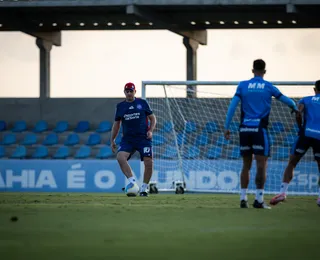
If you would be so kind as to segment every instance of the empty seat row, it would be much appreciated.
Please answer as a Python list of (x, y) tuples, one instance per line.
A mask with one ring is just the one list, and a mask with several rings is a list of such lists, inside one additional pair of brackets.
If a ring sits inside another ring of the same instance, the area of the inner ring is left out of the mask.
[(93, 130), (100, 133), (111, 131), (112, 125), (113, 124), (109, 121), (102, 121), (97, 128), (93, 129), (91, 129), (89, 121), (79, 121), (76, 126), (75, 128), (71, 128), (68, 122), (66, 121), (61, 121), (57, 122), (55, 128), (51, 129), (49, 127), (47, 122), (43, 120), (38, 121), (32, 129), (28, 129), (26, 121), (20, 120), (22, 121), (16, 121), (14, 124), (12, 129), (8, 129), (5, 121), (0, 121), (0, 131), (3, 131), (10, 130), (13, 132), (22, 132), (30, 130), (36, 133), (41, 133), (47, 131), (51, 131), (51, 130), (57, 133), (62, 133), (66, 131), (73, 131), (79, 133), (87, 132), (88, 131)]
[[(92, 156), (92, 151), (91, 147), (87, 146), (81, 146), (76, 152), (73, 156), (71, 155), (71, 151), (69, 147), (65, 146), (60, 146), (62, 147), (58, 147), (52, 157), (54, 159), (66, 159), (72, 156), (72, 158), (77, 159), (84, 159), (88, 158)], [(38, 146), (32, 154), (30, 158), (37, 159), (45, 159), (50, 157), (48, 147), (44, 146)], [(9, 158), (16, 159), (23, 159), (27, 158), (27, 146), (17, 146), (15, 150), (9, 156)], [(94, 158), (101, 159), (105, 159), (109, 158), (113, 156), (112, 150), (111, 150), (110, 146), (104, 146), (99, 149), (98, 154)], [(6, 157), (5, 147), (0, 146), (0, 158)]]

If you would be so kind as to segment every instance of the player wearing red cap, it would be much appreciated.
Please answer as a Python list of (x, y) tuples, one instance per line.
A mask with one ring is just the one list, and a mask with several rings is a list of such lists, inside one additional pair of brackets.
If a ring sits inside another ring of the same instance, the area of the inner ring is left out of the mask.
[[(137, 151), (140, 153), (141, 161), (143, 161), (145, 167), (143, 183), (140, 189), (140, 196), (148, 196), (148, 185), (152, 175), (153, 169), (152, 144), (152, 134), (156, 124), (156, 118), (146, 100), (140, 99), (135, 97), (136, 91), (135, 85), (129, 81), (124, 88), (124, 93), (126, 98), (124, 101), (117, 104), (115, 115), (115, 121), (112, 128), (111, 137), (111, 146), (114, 153), (116, 152), (116, 146), (115, 139), (119, 132), (120, 126), (122, 123), (123, 135), (120, 144), (118, 148), (117, 157), (118, 162), (122, 171), (129, 181), (129, 186), (137, 182), (133, 176), (131, 168), (128, 163), (128, 161), (133, 154)], [(150, 127), (148, 124), (150, 120)]]

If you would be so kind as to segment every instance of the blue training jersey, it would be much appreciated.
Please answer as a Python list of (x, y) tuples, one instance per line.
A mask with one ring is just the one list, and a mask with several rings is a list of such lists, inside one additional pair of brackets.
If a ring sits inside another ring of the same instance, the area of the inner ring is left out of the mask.
[(299, 103), (304, 105), (304, 118), (303, 127), (305, 135), (305, 136), (314, 138), (320, 140), (320, 94), (316, 94), (318, 95), (305, 97), (300, 100)]
[(123, 101), (117, 104), (115, 116), (115, 121), (120, 121), (121, 119), (123, 131), (123, 138), (129, 138), (146, 137), (147, 132), (149, 128), (148, 123), (148, 116), (153, 113), (149, 105), (146, 100), (137, 98), (132, 102)]
[(241, 124), (245, 126), (249, 126), (256, 127), (260, 126), (266, 128), (268, 124), (271, 107), (272, 97), (279, 99), (282, 95), (278, 88), (272, 85), (270, 82), (266, 81), (261, 77), (255, 77), (249, 80), (240, 82), (236, 91), (235, 96), (239, 97), (241, 101)]

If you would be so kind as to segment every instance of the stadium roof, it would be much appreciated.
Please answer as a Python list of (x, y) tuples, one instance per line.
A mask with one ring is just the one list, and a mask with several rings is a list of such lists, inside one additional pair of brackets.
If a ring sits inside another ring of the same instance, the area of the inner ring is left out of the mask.
[(49, 1), (43, 0), (0, 0), (0, 31), (50, 31), (73, 30), (122, 30), (131, 29), (135, 30), (150, 29), (201, 30), (207, 29), (244, 28), (320, 28), (320, 0), (53, 0)]

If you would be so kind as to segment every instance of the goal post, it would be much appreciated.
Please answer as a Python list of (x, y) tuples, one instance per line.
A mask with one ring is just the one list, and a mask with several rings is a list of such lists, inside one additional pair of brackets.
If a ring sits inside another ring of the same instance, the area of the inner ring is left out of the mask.
[[(240, 192), (240, 173), (242, 166), (239, 143), (238, 130), (240, 118), (240, 105), (237, 109), (230, 126), (231, 134), (230, 142), (223, 138), (223, 128), (229, 104), (239, 82), (233, 81), (142, 81), (142, 98), (147, 100), (157, 119), (157, 125), (153, 137), (154, 171), (152, 182), (156, 184), (159, 191), (174, 191), (176, 183), (185, 183), (186, 191), (195, 192), (236, 193)], [(294, 116), (288, 107), (279, 101), (273, 99), (268, 129), (271, 148), (271, 155), (268, 161), (267, 180), (264, 191), (268, 194), (279, 193), (283, 172), (288, 161), (290, 150), (297, 136), (297, 129)], [(318, 169), (313, 159), (312, 151), (310, 149), (295, 169), (295, 176), (289, 187), (289, 194), (304, 195), (317, 194)], [(297, 102), (302, 97), (314, 94), (313, 90), (314, 82), (308, 81), (298, 82), (282, 81), (271, 82), (280, 89), (282, 93), (291, 97)], [(255, 162), (253, 162), (249, 188), (249, 192), (255, 192), (254, 178), (256, 173)], [(195, 98), (187, 98), (187, 86), (195, 86)]]

